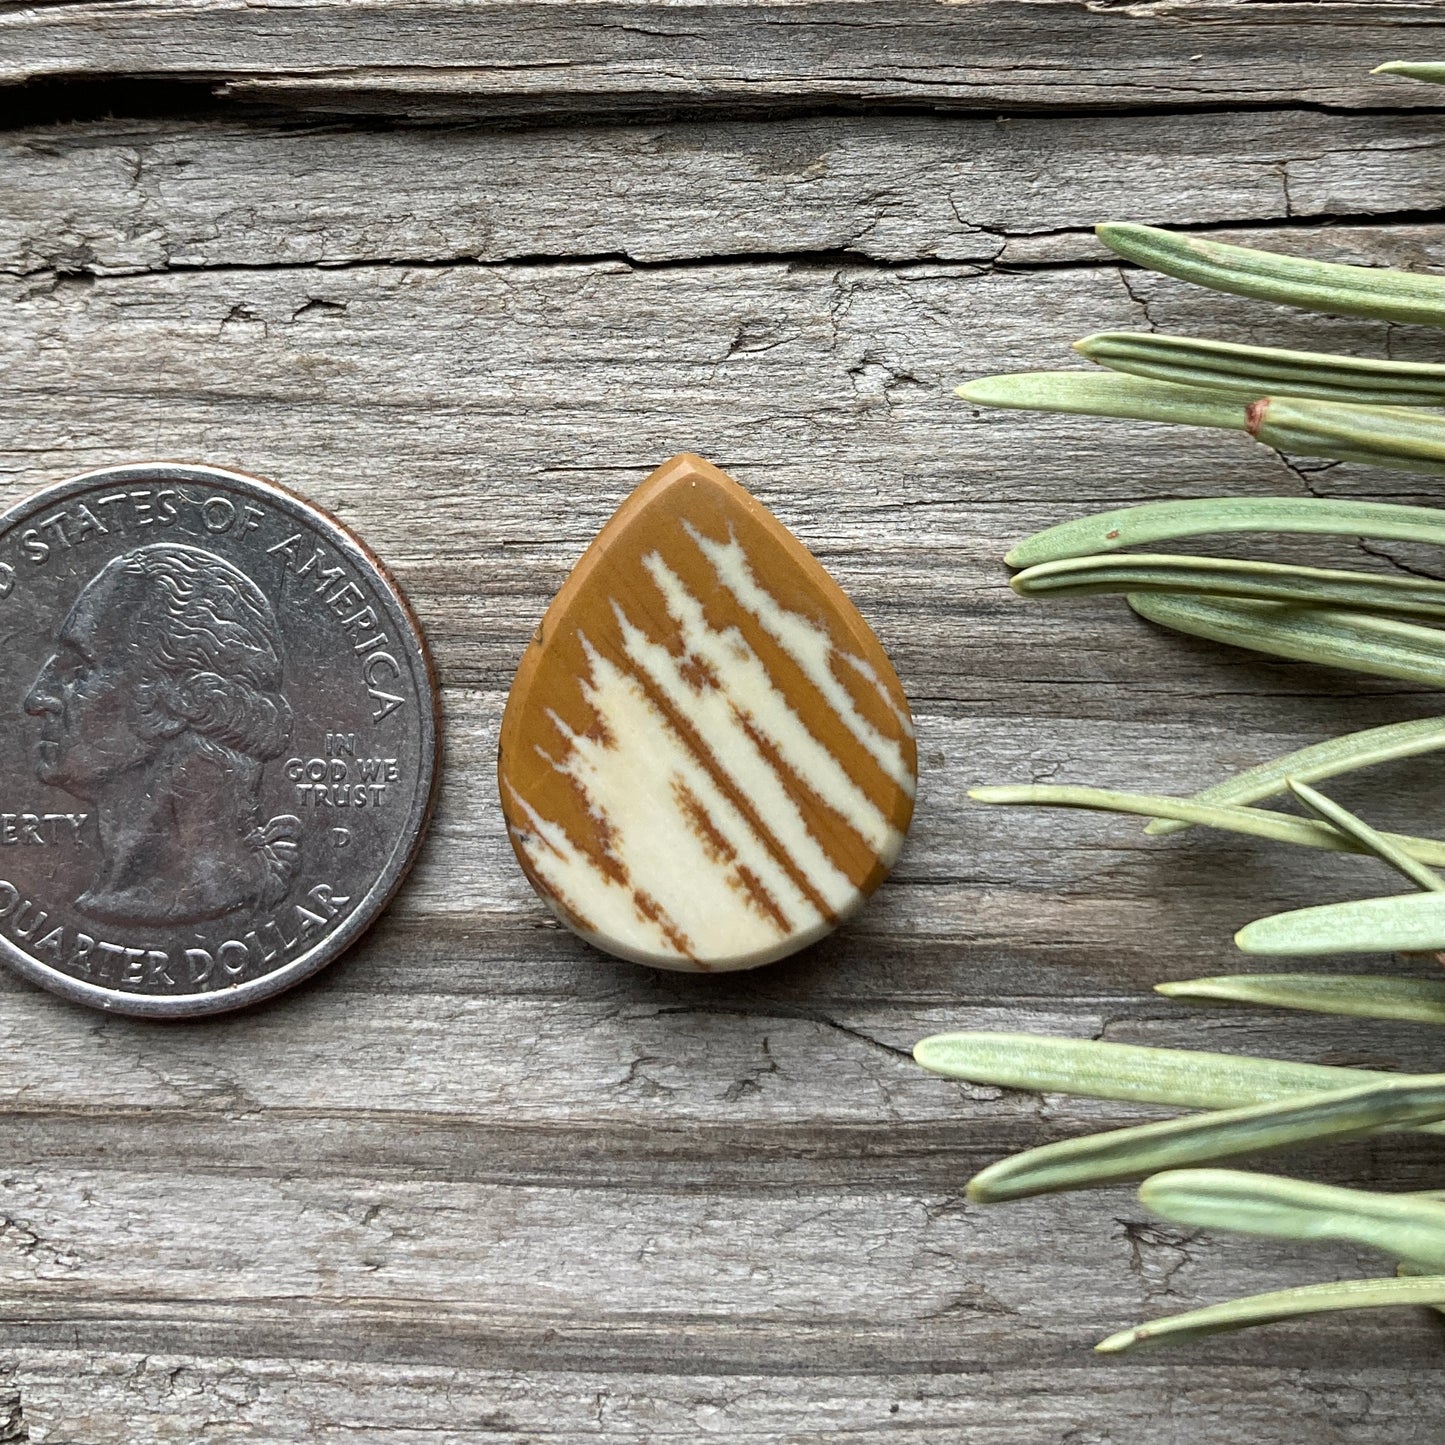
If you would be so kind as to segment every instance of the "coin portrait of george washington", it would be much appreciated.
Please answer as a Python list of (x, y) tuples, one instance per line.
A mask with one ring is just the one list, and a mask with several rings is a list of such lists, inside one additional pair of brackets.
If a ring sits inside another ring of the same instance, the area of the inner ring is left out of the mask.
[(96, 920), (134, 924), (203, 921), (239, 908), (273, 905), (286, 897), (298, 868), (301, 822), (287, 813), (263, 821), (258, 814), (258, 790), (264, 766), (286, 750), (294, 717), (284, 689), (283, 645), (274, 610), (262, 590), (239, 569), (210, 551), (178, 544), (157, 544), (127, 552), (106, 565), (77, 598), (25, 700), (26, 711), (40, 721), (37, 776), (95, 807), (103, 861), (97, 877), (75, 906)]

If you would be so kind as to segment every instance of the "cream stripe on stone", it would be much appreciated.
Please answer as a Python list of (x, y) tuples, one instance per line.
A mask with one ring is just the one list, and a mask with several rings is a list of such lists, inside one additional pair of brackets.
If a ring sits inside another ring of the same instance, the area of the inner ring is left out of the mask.
[[(601, 739), (563, 730), (569, 746), (564, 759), (550, 761), (582, 791), (592, 816), (604, 826), (609, 854), (630, 879), (622, 884), (545, 818), (537, 831), (548, 847), (527, 849), (532, 865), (573, 911), (610, 939), (609, 946), (653, 962), (657, 953), (682, 958), (723, 929), (750, 952), (789, 947), (797, 929), (826, 931), (826, 922), (634, 678), (588, 644), (591, 676), (578, 682), (608, 735)], [(721, 861), (678, 806), (674, 784), (679, 782), (697, 799), (736, 860)], [(645, 891), (688, 942), (684, 946), (636, 905), (631, 880), (646, 879)], [(787, 928), (751, 901), (739, 865), (756, 878), (791, 926)]]
[[(702, 604), (655, 552), (644, 558), (644, 565), (662, 594), (685, 647), (711, 667), (720, 680), (716, 691), (690, 689), (672, 667), (680, 691), (692, 696), (692, 709), (709, 716), (709, 745), (740, 791), (758, 798), (776, 833), (836, 911), (844, 907), (853, 887), (809, 830), (805, 816), (789, 796), (773, 768), (736, 718), (734, 707), (749, 718), (770, 743), (791, 772), (834, 811), (886, 862), (896, 857), (903, 837), (849, 774), (837, 757), (810, 731), (738, 628), (720, 631), (707, 625)], [(778, 828), (775, 809), (787, 816), (786, 837)]]
[[(885, 736), (858, 711), (849, 692), (835, 677), (829, 663), (839, 654), (856, 667), (862, 660), (838, 652), (827, 632), (803, 616), (783, 608), (755, 577), (744, 550), (733, 535), (727, 543), (715, 542), (686, 521), (682, 525), (710, 563), (719, 580), (795, 662), (831, 706), (845, 726), (896, 783), (912, 795), (916, 785), (912, 767), (900, 743)], [(871, 671), (865, 661), (859, 671), (868, 676)], [(911, 737), (911, 723), (902, 719)], [(898, 710), (890, 700), (890, 708), (897, 714)]]

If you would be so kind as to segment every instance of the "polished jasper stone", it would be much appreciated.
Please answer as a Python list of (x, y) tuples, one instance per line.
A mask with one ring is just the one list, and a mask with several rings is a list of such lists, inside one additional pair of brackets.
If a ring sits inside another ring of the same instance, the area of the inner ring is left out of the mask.
[(664, 464), (629, 497), (589, 548), (550, 607), (523, 658), (502, 720), (499, 785), (514, 847), (528, 878), (566, 924), (599, 948), (647, 964), (682, 970), (739, 969), (774, 961), (822, 937), (856, 909), (883, 879), (898, 853), (914, 807), (916, 752), (907, 700), (883, 649), (855, 608), (812, 555), (743, 487), (702, 459), (685, 453)]

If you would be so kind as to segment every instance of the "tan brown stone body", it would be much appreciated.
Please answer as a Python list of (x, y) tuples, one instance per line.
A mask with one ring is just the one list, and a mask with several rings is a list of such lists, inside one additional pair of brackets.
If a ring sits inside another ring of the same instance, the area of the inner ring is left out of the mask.
[(674, 969), (738, 969), (779, 959), (829, 932), (877, 887), (896, 858), (912, 814), (917, 759), (907, 701), (889, 661), (866, 623), (821, 566), (768, 511), (725, 473), (687, 453), (663, 465), (630, 496), (594, 541), (553, 602), (522, 660), (500, 730), (499, 783), (514, 848), (530, 881), (569, 926), (600, 948), (639, 961)]

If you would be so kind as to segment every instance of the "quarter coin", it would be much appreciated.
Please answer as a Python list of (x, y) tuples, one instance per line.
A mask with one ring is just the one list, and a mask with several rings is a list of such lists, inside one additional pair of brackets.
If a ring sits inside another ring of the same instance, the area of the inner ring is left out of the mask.
[(314, 973), (349, 947), (382, 912), (416, 856), (431, 810), (438, 765), (437, 688), (423, 636), (400, 590), (365, 546), (335, 519), (273, 483), (208, 466), (149, 463), (97, 470), (38, 492), (0, 514), (0, 721), (8, 736), (0, 761), (0, 959), (34, 983), (109, 1012), (187, 1018), (236, 1008), (276, 994)]

